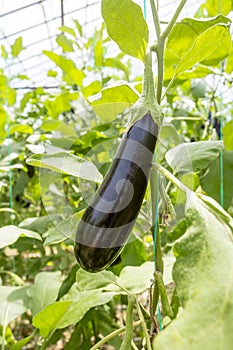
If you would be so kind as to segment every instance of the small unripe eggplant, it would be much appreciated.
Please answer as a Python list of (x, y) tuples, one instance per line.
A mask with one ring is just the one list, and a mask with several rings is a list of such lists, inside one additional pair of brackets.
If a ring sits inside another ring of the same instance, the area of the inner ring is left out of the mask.
[(81, 267), (86, 270), (92, 272), (96, 272), (109, 267), (118, 256), (126, 243), (132, 230), (139, 213), (146, 190), (158, 134), (158, 126), (154, 121), (149, 110), (142, 118), (136, 121), (124, 135), (122, 139), (112, 164), (107, 174), (91, 202), (85, 211), (77, 230), (74, 249), (76, 258)]

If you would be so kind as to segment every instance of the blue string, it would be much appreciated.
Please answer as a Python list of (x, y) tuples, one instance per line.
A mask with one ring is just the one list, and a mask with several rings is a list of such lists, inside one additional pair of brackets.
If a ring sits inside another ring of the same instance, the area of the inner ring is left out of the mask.
[(144, 0), (144, 7), (143, 5), (144, 17), (146, 21), (146, 0)]

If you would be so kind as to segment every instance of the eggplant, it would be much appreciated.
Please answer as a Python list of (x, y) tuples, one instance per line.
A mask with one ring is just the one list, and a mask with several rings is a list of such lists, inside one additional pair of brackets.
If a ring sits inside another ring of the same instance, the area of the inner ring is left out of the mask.
[(74, 250), (77, 261), (82, 268), (90, 272), (98, 272), (110, 266), (119, 255), (127, 241), (132, 230), (140, 210), (147, 186), (150, 171), (158, 135), (158, 126), (154, 121), (149, 110), (142, 118), (136, 121), (124, 135), (121, 141), (111, 166), (107, 174), (91, 202), (85, 211), (78, 227), (75, 240)]

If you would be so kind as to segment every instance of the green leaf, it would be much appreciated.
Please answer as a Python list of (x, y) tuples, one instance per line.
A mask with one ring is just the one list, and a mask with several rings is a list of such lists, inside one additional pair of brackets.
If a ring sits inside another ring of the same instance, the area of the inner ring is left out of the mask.
[(48, 70), (47, 75), (48, 77), (52, 77), (56, 78), (58, 73), (56, 71), (52, 70)]
[(71, 28), (67, 26), (64, 25), (58, 28), (61, 32), (70, 34), (71, 35), (75, 38), (76, 38), (76, 34), (73, 28)]
[(129, 68), (123, 63), (121, 59), (115, 58), (106, 58), (104, 61), (104, 66), (109, 67), (116, 69), (122, 70), (125, 74), (126, 78), (126, 80), (130, 80), (128, 79), (129, 73)]
[(136, 91), (128, 84), (122, 83), (109, 87), (103, 88), (101, 91), (101, 97), (91, 102), (94, 111), (100, 118), (104, 122), (108, 122), (114, 120), (118, 114), (122, 113), (126, 108), (130, 108), (137, 101), (139, 97)]
[(85, 160), (84, 158), (78, 157), (68, 152), (57, 152), (57, 153), (41, 155), (42, 154), (37, 154), (33, 155), (27, 159), (27, 164), (43, 168), (49, 169), (62, 174), (66, 174), (82, 178), (88, 180), (98, 182), (102, 182), (102, 176), (95, 166), (90, 162)]
[(232, 44), (232, 48), (230, 53), (226, 60), (225, 72), (229, 74), (231, 74), (233, 70), (233, 42)]
[(29, 230), (24, 229), (13, 225), (7, 225), (1, 228), (0, 229), (0, 249), (6, 246), (8, 246), (14, 243), (18, 240), (20, 236), (25, 236), (31, 238), (36, 239), (41, 241), (41, 236), (36, 232)]
[(193, 67), (197, 63), (201, 62), (208, 65), (210, 64), (216, 65), (224, 58), (228, 55), (231, 45), (231, 39), (228, 25), (221, 24), (223, 25), (218, 24), (208, 29), (203, 33), (197, 37), (194, 44), (190, 50), (185, 54), (178, 64), (175, 70), (175, 74), (174, 79), (180, 73), (185, 71)]
[(94, 54), (95, 66), (98, 67), (102, 67), (103, 65), (104, 52), (103, 37), (103, 30), (104, 28), (103, 23), (101, 29), (95, 32), (93, 37), (94, 49)]
[(195, 142), (183, 143), (171, 149), (166, 153), (165, 158), (170, 167), (176, 172), (197, 172), (204, 169), (208, 167), (211, 162), (218, 157), (220, 151), (223, 149), (224, 145), (222, 141), (201, 141)]
[(233, 11), (233, 4), (232, 0), (225, 1), (213, 0), (206, 0), (199, 8), (196, 14), (196, 17), (213, 17), (221, 13), (224, 15), (227, 15), (232, 9)]
[(89, 85), (82, 87), (82, 92), (85, 97), (89, 97), (89, 96), (99, 93), (99, 91), (100, 91), (102, 87), (102, 83), (99, 81), (94, 81), (89, 84)]
[(75, 27), (76, 27), (78, 31), (80, 36), (84, 35), (83, 34), (82, 31), (82, 27), (77, 19), (74, 20), (73, 18), (73, 21), (75, 25)]
[(5, 75), (1, 74), (0, 75), (0, 99), (2, 99), (6, 104), (7, 105), (13, 106), (15, 104), (16, 100), (16, 91), (10, 87), (8, 79)]
[(195, 68), (196, 70), (195, 64), (200, 63), (212, 65), (216, 65), (229, 54), (231, 47), (231, 39), (229, 29), (230, 20), (222, 15), (216, 17), (211, 19), (198, 19), (186, 18), (176, 24), (173, 29), (168, 38), (165, 51), (165, 70), (164, 79), (167, 80), (172, 79), (171, 84), (178, 75), (187, 70)]
[(95, 273), (94, 278), (93, 277), (93, 273), (88, 272), (80, 268), (77, 272), (76, 277), (77, 287), (79, 291), (91, 290), (96, 289), (103, 289), (107, 286), (112, 283), (116, 283), (117, 279), (117, 277), (110, 271), (102, 271)]
[(57, 96), (48, 98), (45, 102), (45, 107), (47, 108), (48, 112), (48, 114), (54, 118), (56, 118), (62, 113), (70, 110), (71, 108), (71, 101), (74, 101), (78, 99), (79, 95), (77, 92), (73, 93), (67, 92), (60, 94)]
[(233, 150), (233, 120), (227, 122), (224, 126), (222, 130), (224, 142), (225, 149), (228, 151), (229, 151)]
[(71, 80), (72, 81), (79, 86), (83, 85), (82, 84), (83, 78), (84, 80), (85, 75), (83, 71), (78, 69), (73, 61), (55, 53), (51, 51), (44, 50), (43, 53), (55, 63)]
[(151, 283), (151, 279), (153, 279), (154, 266), (154, 262), (148, 262), (148, 261), (139, 266), (127, 266), (122, 269), (119, 277), (115, 276), (111, 271), (102, 271), (95, 273), (93, 279), (93, 273), (89, 273), (81, 269), (79, 269), (76, 276), (77, 286), (78, 289), (84, 292), (86, 290), (93, 290), (97, 289), (115, 292), (117, 294), (125, 294), (126, 289), (131, 293), (140, 293), (144, 291), (150, 287)]
[(127, 289), (129, 292), (134, 294), (141, 293), (150, 287), (154, 272), (154, 262), (146, 261), (148, 262), (146, 262), (139, 266), (126, 266), (121, 272), (118, 279), (117, 280), (117, 284), (125, 289)]
[(5, 130), (6, 120), (7, 114), (5, 110), (1, 105), (0, 107), (0, 143), (5, 139), (6, 135), (7, 134)]
[(31, 126), (27, 125), (19, 124), (15, 124), (17, 125), (12, 125), (10, 129), (10, 135), (11, 135), (18, 132), (19, 133), (33, 134), (33, 128)]
[(69, 308), (72, 303), (72, 301), (61, 301), (59, 302), (53, 303), (49, 305), (44, 309), (36, 315), (34, 316), (33, 321), (33, 326), (39, 329), (41, 334), (44, 338), (48, 337), (51, 332), (54, 331), (59, 328), (60, 324), (67, 313), (68, 314), (68, 310)]
[(121, 259), (123, 264), (126, 266), (130, 265), (131, 266), (139, 266), (144, 263), (147, 259), (147, 255), (146, 248), (144, 242), (139, 239), (136, 239), (136, 237), (134, 237), (133, 241), (126, 244), (121, 254)]
[(81, 214), (79, 212), (65, 219), (60, 222), (55, 226), (49, 229), (43, 236), (44, 239), (45, 237), (44, 246), (46, 246), (59, 243), (64, 241), (69, 238), (69, 239), (73, 239), (75, 238), (75, 234), (77, 230), (78, 223), (80, 222), (80, 216)]
[(4, 286), (0, 286), (0, 301), (1, 299), (0, 308), (0, 323), (3, 327), (7, 327), (8, 324), (15, 319), (25, 312), (27, 309), (24, 302), (26, 293), (26, 288), (24, 287), (16, 287)]
[(102, 0), (101, 7), (102, 12), (102, 16), (106, 24), (107, 30), (109, 35), (118, 45), (121, 50), (130, 55), (144, 61), (148, 40), (149, 32), (147, 24), (145, 20), (142, 12), (141, 7), (134, 2), (130, 0)]
[(232, 263), (233, 259), (233, 245), (232, 232), (227, 224), (219, 218), (218, 212), (211, 210), (199, 199), (193, 195), (189, 207), (186, 212), (186, 217), (187, 229), (185, 233), (175, 244), (173, 249), (176, 259), (173, 271), (173, 276), (176, 286), (177, 293), (183, 306), (182, 312), (156, 337), (153, 349), (166, 350), (172, 346), (172, 350), (208, 350), (231, 349), (233, 341), (233, 335), (231, 327), (233, 320), (233, 267)]
[(24, 94), (21, 100), (20, 105), (20, 110), (22, 111), (24, 110), (26, 106), (33, 97), (33, 92), (26, 92), (28, 93)]
[(11, 45), (11, 52), (13, 57), (17, 57), (21, 51), (25, 49), (23, 46), (22, 37), (20, 37), (16, 39), (13, 45)]
[(21, 228), (25, 228), (30, 230), (35, 231), (41, 234), (44, 233), (44, 232), (49, 224), (51, 224), (51, 219), (55, 220), (55, 216), (51, 216), (51, 213), (49, 216), (31, 217), (29, 217), (20, 222), (19, 227)]
[(33, 335), (31, 335), (27, 337), (20, 340), (12, 346), (11, 345), (10, 350), (20, 350), (27, 344), (28, 344), (31, 339), (32, 339)]
[(34, 284), (28, 288), (27, 293), (29, 298), (29, 302), (30, 308), (32, 315), (34, 315), (41, 311), (45, 307), (49, 304), (54, 302), (56, 300), (61, 283), (61, 271), (56, 271), (54, 272), (42, 272), (37, 274), (35, 278)]
[(69, 39), (63, 34), (61, 34), (57, 36), (56, 41), (58, 45), (62, 48), (63, 52), (72, 52), (74, 51), (73, 46), (73, 42)]
[(89, 310), (93, 307), (105, 304), (111, 300), (116, 293), (110, 292), (103, 292), (100, 290), (94, 290), (82, 292), (77, 294), (77, 300), (73, 300), (61, 301), (51, 304), (46, 307), (33, 318), (33, 325), (40, 330), (40, 334), (44, 337), (46, 337), (52, 332), (58, 329), (64, 328), (70, 325), (73, 325), (80, 321), (86, 313)]
[(57, 300), (60, 300), (63, 296), (67, 294), (75, 282), (76, 280), (76, 275), (77, 271), (79, 268), (78, 264), (74, 265), (73, 265), (65, 279), (63, 281), (59, 289), (58, 293)]
[(223, 179), (220, 170), (220, 162), (219, 158), (215, 159), (210, 165), (208, 169), (205, 174), (201, 177), (200, 181), (202, 189), (210, 196), (212, 197), (220, 203), (221, 193), (221, 188), (220, 184), (222, 181), (223, 189), (223, 201), (224, 201), (223, 205), (226, 210), (231, 204), (233, 197), (233, 188), (232, 184), (233, 172), (233, 151), (224, 151), (222, 156), (223, 158), (222, 164), (223, 174)]
[(53, 131), (58, 132), (64, 135), (68, 136), (72, 136), (76, 138), (77, 138), (77, 135), (73, 128), (65, 123), (64, 121), (51, 120), (47, 120), (43, 122), (41, 126), (41, 130), (48, 132), (49, 131)]

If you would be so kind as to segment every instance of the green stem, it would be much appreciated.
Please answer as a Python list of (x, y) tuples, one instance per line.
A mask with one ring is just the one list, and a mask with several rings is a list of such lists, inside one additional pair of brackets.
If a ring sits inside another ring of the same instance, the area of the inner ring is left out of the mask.
[(164, 176), (176, 186), (186, 194), (189, 192), (193, 192), (187, 187), (179, 180), (170, 172), (165, 168), (159, 164), (155, 164), (152, 166), (164, 175)]
[(135, 301), (136, 299), (134, 295), (130, 294), (129, 296), (128, 294), (128, 305), (126, 315), (126, 333), (120, 348), (120, 350), (128, 350), (131, 348), (131, 344), (133, 337), (134, 332), (133, 323), (133, 313)]
[(136, 300), (136, 304), (139, 318), (140, 319), (143, 332), (144, 336), (146, 340), (147, 349), (150, 350), (152, 350), (152, 348), (149, 335), (147, 328), (147, 327), (142, 311), (140, 306), (138, 302)]
[(158, 45), (156, 53), (157, 55), (157, 101), (159, 105), (161, 103), (162, 95), (163, 82), (164, 72), (164, 53), (165, 41), (161, 39), (160, 38)]
[(4, 350), (5, 348), (5, 344), (6, 332), (6, 328), (7, 327), (3, 326), (2, 331), (2, 341), (1, 350)]
[(172, 29), (175, 24), (178, 17), (187, 1), (188, 0), (181, 0), (181, 1), (174, 14), (172, 18), (168, 24), (165, 30), (161, 33), (159, 17), (157, 9), (155, 5), (154, 0), (150, 0), (152, 12), (157, 38), (157, 45), (152, 45), (150, 49), (156, 52), (157, 56), (157, 94), (156, 92), (157, 97), (157, 101), (159, 105), (160, 105), (162, 98), (163, 79), (164, 75), (164, 59), (165, 41)]
[(131, 344), (132, 349), (133, 347), (133, 350), (139, 350), (135, 343), (132, 341)]
[[(113, 338), (117, 336), (125, 331), (126, 331), (126, 326), (124, 326), (110, 333), (105, 337), (102, 339), (92, 347), (91, 348), (90, 350), (97, 350), (103, 345)], [(137, 321), (133, 323), (133, 327), (135, 328), (139, 326), (141, 323), (141, 321)]]
[(158, 11), (155, 4), (154, 0), (150, 0), (150, 2), (152, 13), (154, 23), (157, 37), (157, 39), (159, 39), (161, 31), (159, 18), (158, 13)]
[(149, 111), (156, 124), (159, 126), (161, 125), (162, 114), (161, 109), (157, 102), (157, 100), (155, 96), (155, 92), (154, 79), (152, 67), (152, 51), (146, 53), (145, 60), (143, 83), (143, 88), (141, 97), (131, 110), (131, 124), (133, 124), (144, 116)]
[(165, 40), (168, 36), (176, 22), (178, 17), (180, 14), (183, 8), (187, 1), (188, 0), (181, 0), (181, 1), (174, 14), (172, 18), (168, 24), (166, 28), (161, 35), (161, 39)]

